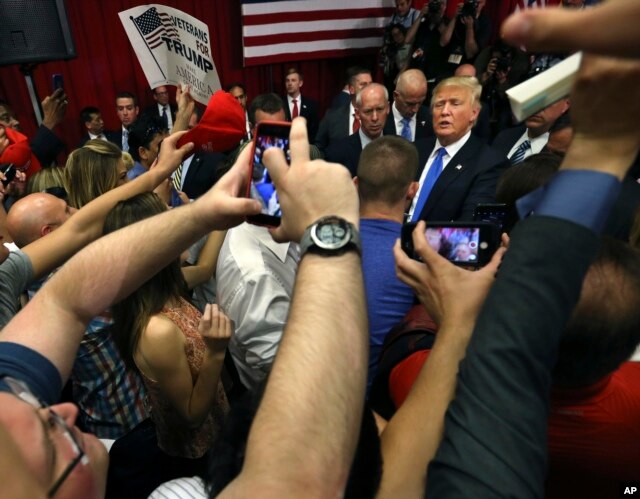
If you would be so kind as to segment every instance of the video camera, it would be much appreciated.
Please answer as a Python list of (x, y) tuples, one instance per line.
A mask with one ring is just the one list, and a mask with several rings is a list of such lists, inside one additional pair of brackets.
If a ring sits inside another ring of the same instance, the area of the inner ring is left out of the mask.
[(478, 5), (478, 0), (465, 0), (462, 8), (460, 12), (460, 17), (470, 17), (475, 18), (476, 13)]

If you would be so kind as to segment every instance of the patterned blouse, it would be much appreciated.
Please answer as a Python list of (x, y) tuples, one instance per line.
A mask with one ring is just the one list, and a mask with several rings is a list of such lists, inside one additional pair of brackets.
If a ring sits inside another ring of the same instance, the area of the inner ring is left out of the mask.
[[(221, 381), (218, 382), (217, 396), (210, 413), (205, 420), (198, 428), (190, 429), (176, 410), (162, 394), (158, 382), (149, 378), (141, 373), (148, 392), (145, 401), (156, 427), (158, 442), (159, 447), (169, 455), (193, 459), (202, 457), (209, 449), (218, 435), (225, 416), (228, 411), (228, 404)], [(201, 315), (199, 311), (185, 300), (181, 299), (179, 307), (164, 307), (160, 313), (176, 324), (185, 336), (185, 349), (194, 385), (197, 379), (204, 355), (205, 345), (197, 329)]]

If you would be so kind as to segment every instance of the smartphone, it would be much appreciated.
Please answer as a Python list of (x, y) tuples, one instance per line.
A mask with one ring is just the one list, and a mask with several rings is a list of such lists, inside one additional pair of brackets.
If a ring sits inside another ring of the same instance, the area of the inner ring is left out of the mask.
[(486, 222), (493, 223), (502, 232), (507, 216), (508, 210), (506, 203), (479, 203), (474, 210), (473, 219), (476, 222)]
[(6, 180), (2, 180), (2, 184), (6, 187), (15, 177), (16, 171), (15, 167), (13, 163), (8, 163), (0, 165), (0, 169), (6, 178)]
[(53, 92), (64, 87), (63, 75), (61, 74), (53, 74), (52, 77), (52, 86)]
[(249, 181), (246, 195), (259, 201), (263, 207), (260, 214), (247, 217), (247, 221), (254, 224), (273, 227), (280, 226), (281, 212), (277, 192), (267, 170), (262, 162), (264, 151), (272, 147), (277, 147), (283, 150), (288, 164), (290, 162), (289, 136), (291, 124), (286, 122), (265, 121), (258, 124), (252, 147), (251, 161), (249, 169)]
[[(427, 222), (425, 234), (427, 240), (431, 247), (454, 264), (477, 267), (481, 267), (488, 262), (498, 246), (497, 230), (493, 224), (485, 222)], [(414, 252), (412, 235), (417, 223), (408, 223), (402, 226), (401, 239), (401, 247), (411, 258), (419, 260), (419, 256)]]

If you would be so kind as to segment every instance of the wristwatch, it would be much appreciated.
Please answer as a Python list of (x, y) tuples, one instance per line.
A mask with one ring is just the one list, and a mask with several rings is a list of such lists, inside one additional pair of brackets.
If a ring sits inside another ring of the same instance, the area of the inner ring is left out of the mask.
[(329, 256), (337, 256), (343, 254), (347, 251), (354, 250), (361, 254), (361, 243), (358, 230), (354, 225), (339, 217), (335, 216), (328, 216), (320, 219), (306, 229), (302, 237), (300, 244), (300, 255), (302, 257), (307, 252)]

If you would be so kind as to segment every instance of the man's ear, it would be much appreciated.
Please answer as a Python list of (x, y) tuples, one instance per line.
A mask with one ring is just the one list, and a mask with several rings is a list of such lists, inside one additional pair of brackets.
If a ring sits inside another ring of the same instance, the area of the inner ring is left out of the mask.
[(302, 80), (300, 80), (300, 89), (303, 85), (304, 81)]
[(40, 236), (43, 237), (53, 231), (53, 229), (50, 224), (49, 226), (48, 224), (42, 226), (40, 232)]
[(141, 160), (145, 159), (144, 160), (146, 161), (148, 159), (150, 151), (142, 146), (139, 146), (138, 150), (138, 154)]
[(90, 122), (88, 121), (86, 122), (84, 122), (84, 126), (86, 127), (87, 131), (90, 129), (90, 125), (89, 127)]
[(355, 175), (353, 179), (352, 179), (354, 184), (356, 187), (357, 189), (358, 185), (358, 177), (356, 176)]
[(412, 181), (409, 186), (407, 190), (406, 199), (409, 201), (413, 200), (419, 188), (419, 182), (416, 181)]

